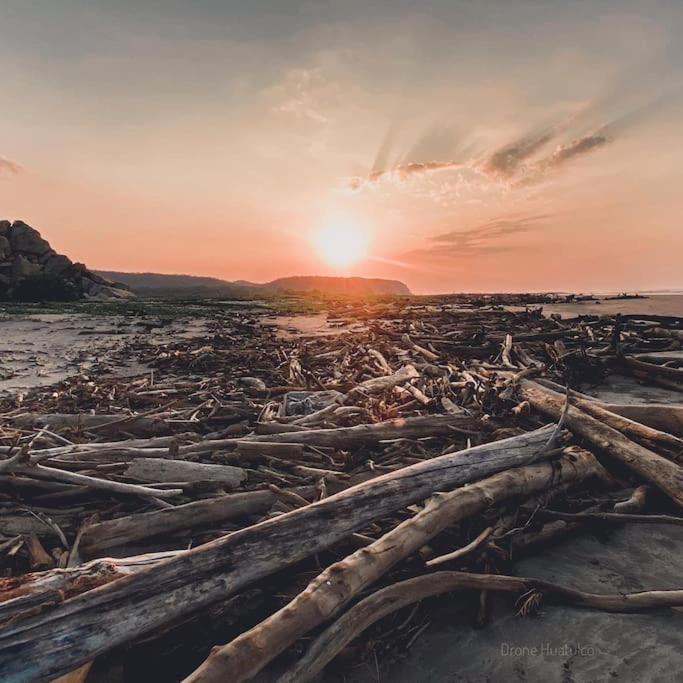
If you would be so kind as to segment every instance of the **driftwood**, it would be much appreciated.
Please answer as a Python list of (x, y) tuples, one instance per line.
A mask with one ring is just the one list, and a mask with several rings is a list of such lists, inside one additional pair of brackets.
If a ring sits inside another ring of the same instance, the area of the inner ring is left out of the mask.
[(246, 479), (246, 472), (241, 468), (225, 465), (209, 464), (167, 459), (136, 458), (125, 470), (126, 475), (135, 479), (148, 482), (188, 482), (209, 481), (219, 483), (234, 488)]
[[(610, 412), (655, 429), (676, 436), (683, 436), (683, 405), (650, 403), (642, 404), (619, 404), (602, 402), (594, 397), (572, 390), (572, 397), (595, 403)], [(543, 377), (535, 377), (533, 381), (562, 394), (566, 393), (566, 387)]]
[(360, 602), (347, 612), (316, 639), (296, 665), (278, 679), (278, 683), (303, 683), (311, 680), (353, 639), (378, 620), (406, 606), (435, 595), (462, 590), (472, 590), (500, 592), (524, 595), (530, 593), (537, 603), (542, 598), (557, 603), (610, 612), (635, 612), (672, 607), (683, 606), (683, 590), (663, 590), (632, 593), (602, 594), (588, 593), (538, 579), (532, 578), (458, 572), (438, 572), (403, 581), (378, 591)]
[(472, 429), (476, 424), (476, 420), (468, 416), (454, 415), (430, 415), (416, 417), (395, 419), (377, 423), (329, 429), (315, 429), (279, 434), (261, 435), (246, 437), (237, 441), (233, 439), (200, 442), (180, 449), (180, 454), (198, 453), (235, 447), (237, 442), (299, 444), (346, 449), (393, 439), (415, 439), (453, 434), (457, 429)]
[(106, 415), (101, 414), (93, 415), (85, 413), (77, 414), (48, 414), (26, 413), (10, 418), (10, 422), (16, 426), (25, 428), (48, 427), (55, 430), (95, 431), (99, 434), (114, 434), (120, 431), (124, 431), (139, 436), (155, 436), (167, 434), (171, 431), (166, 420), (158, 417), (134, 415), (118, 415), (114, 414)]
[[(519, 554), (565, 534), (626, 523), (681, 524), (659, 491), (673, 497), (683, 441), (683, 405), (613, 405), (571, 390), (564, 456), (534, 432), (547, 414), (556, 418), (567, 401), (565, 386), (598, 388), (610, 373), (634, 374), (654, 384), (679, 386), (683, 368), (683, 318), (660, 316), (581, 316), (574, 319), (549, 318), (529, 306), (573, 299), (552, 295), (469, 296), (318, 302), (335, 334), (282, 337), (267, 319), (275, 301), (261, 311), (250, 302), (198, 302), (184, 309), (190, 317), (203, 308), (208, 314), (196, 334), (133, 335), (90, 372), (0, 399), (0, 679), (45, 681), (70, 669), (80, 683), (97, 654), (116, 648), (111, 664), (137, 675), (137, 645), (143, 639), (163, 678), (173, 678), (165, 654), (170, 646), (180, 660), (204, 654), (229, 626), (234, 641), (219, 649), (225, 654), (259, 638), (258, 667), (328, 615), (337, 618), (373, 584), (389, 585), (433, 565), (492, 573), (513, 562)], [(260, 613), (223, 620), (222, 613), (235, 590)], [(531, 377), (558, 394), (527, 399), (518, 391), (519, 382)], [(161, 320), (146, 315), (143, 303), (120, 327), (157, 328)], [(148, 370), (121, 378), (100, 371), (123, 361), (136, 360)], [(312, 584), (284, 610), (291, 619), (260, 612)], [(418, 637), (422, 627), (382, 633), (383, 642)], [(106, 558), (160, 547), (172, 549), (167, 554), (115, 560)], [(175, 628), (195, 618), (219, 626), (187, 632)], [(608, 469), (608, 475), (577, 444), (590, 447)], [(493, 588), (480, 587), (480, 619)], [(228, 666), (227, 681), (240, 675), (241, 666)], [(617, 490), (624, 476), (635, 489)], [(589, 468), (604, 476), (586, 479)], [(81, 567), (81, 558), (100, 560)], [(515, 436), (511, 446), (497, 440)]]
[(161, 499), (166, 498), (172, 498), (182, 493), (182, 489), (171, 489), (161, 490), (139, 485), (113, 481), (85, 475), (60, 469), (38, 465), (16, 467), (14, 471), (19, 474), (23, 474), (30, 477), (85, 486), (95, 489), (119, 494), (152, 497)]
[(679, 437), (683, 436), (683, 405), (670, 404), (636, 404), (630, 405), (604, 404), (605, 409), (632, 420)]
[(78, 551), (85, 557), (91, 558), (121, 546), (162, 535), (170, 535), (195, 528), (210, 527), (234, 518), (264, 512), (272, 506), (276, 498), (273, 492), (267, 490), (232, 494), (186, 504), (167, 509), (133, 515), (90, 525), (82, 534)]
[(61, 601), (155, 565), (162, 561), (177, 554), (173, 552), (155, 553), (118, 559), (108, 558), (94, 561), (72, 568), (33, 573), (20, 577), (0, 578), (0, 624), (34, 609), (39, 606)]
[(550, 426), (530, 433), (432, 459), (371, 480), (316, 503), (218, 539), (140, 572), (53, 606), (36, 615), (17, 620), (0, 631), (0, 667), (7, 681), (29, 681), (67, 673), (104, 652), (229, 596), (238, 590), (333, 544), (374, 520), (429, 496), (438, 488), (457, 486), (512, 467), (530, 463), (543, 455), (554, 427)]
[(648, 382), (670, 389), (683, 392), (683, 370), (678, 369), (646, 362), (632, 357), (624, 357), (622, 361), (625, 367), (635, 376)]
[(450, 493), (439, 493), (429, 500), (423, 510), (370, 545), (328, 568), (291, 602), (263, 622), (225, 646), (214, 649), (202, 666), (186, 679), (187, 683), (215, 683), (229, 679), (234, 683), (249, 679), (296, 640), (335, 614), (363, 589), (386, 573), (397, 562), (420, 549), (429, 540), (448, 526), (466, 517), (471, 516), (507, 498), (526, 495), (546, 488), (553, 482), (576, 481), (601, 472), (601, 468), (590, 453), (576, 450), (569, 453), (554, 465), (546, 464), (530, 465), (506, 471)]
[(578, 398), (572, 397), (572, 404), (579, 408), (584, 412), (611, 427), (618, 430), (630, 439), (651, 450), (664, 454), (677, 461), (683, 461), (683, 440), (670, 434), (639, 423), (634, 420), (612, 412), (597, 403)]
[[(567, 423), (571, 430), (584, 438), (594, 446), (625, 465), (634, 472), (657, 487), (679, 506), (683, 506), (683, 469), (674, 463), (630, 440), (619, 431), (610, 427), (573, 406), (567, 412)], [(547, 415), (557, 418), (563, 410), (564, 400), (560, 395), (547, 388), (527, 380), (521, 380), (520, 387), (523, 396), (534, 408)]]

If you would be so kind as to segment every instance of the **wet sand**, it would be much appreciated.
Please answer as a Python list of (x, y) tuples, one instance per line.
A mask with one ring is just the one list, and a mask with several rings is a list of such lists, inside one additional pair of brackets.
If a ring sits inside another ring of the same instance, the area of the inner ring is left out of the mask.
[(139, 340), (155, 343), (162, 343), (179, 335), (194, 336), (204, 332), (206, 320), (200, 318), (174, 321), (170, 324), (163, 324), (153, 317), (113, 316), (94, 316), (79, 314), (43, 314), (27, 316), (19, 315), (0, 318), (0, 393), (14, 393), (38, 386), (47, 386), (74, 375), (100, 372), (125, 375), (141, 373), (146, 369), (127, 352), (128, 346)]

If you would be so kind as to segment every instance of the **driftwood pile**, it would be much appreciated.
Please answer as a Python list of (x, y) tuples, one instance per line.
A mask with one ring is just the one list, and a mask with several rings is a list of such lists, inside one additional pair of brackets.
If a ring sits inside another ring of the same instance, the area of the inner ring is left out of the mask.
[[(683, 319), (652, 316), (583, 317), (567, 321), (543, 316), (541, 311), (481, 307), (466, 298), (327, 304), (331, 335), (283, 338), (263, 314), (237, 310), (213, 322), (209, 337), (153, 344), (140, 341), (131, 351), (151, 369), (133, 378), (77, 377), (0, 404), (0, 669), (3, 681), (50, 680), (71, 672), (74, 682), (123, 660), (126, 681), (152, 670), (155, 680), (246, 681), (263, 671), (282, 681), (312, 680), (340, 651), (362, 657), (381, 642), (395, 651), (408, 648), (428, 624), (414, 619), (416, 603), (438, 594), (463, 590), (475, 623), (484, 624), (491, 592), (513, 593), (521, 615), (534, 611), (543, 600), (613, 611), (631, 611), (683, 605), (683, 589), (602, 596), (514, 575), (514, 560), (572, 532), (621, 523), (683, 524), (683, 405), (672, 403), (640, 405), (605, 404), (583, 393), (612, 373), (683, 392), (683, 363), (670, 353), (683, 344)], [(383, 618), (376, 636), (353, 640)]]

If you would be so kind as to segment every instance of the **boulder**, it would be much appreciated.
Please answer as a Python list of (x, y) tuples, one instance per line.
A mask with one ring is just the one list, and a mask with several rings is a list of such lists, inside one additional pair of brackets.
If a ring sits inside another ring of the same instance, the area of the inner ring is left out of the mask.
[(4, 236), (0, 234), (0, 261), (4, 260), (11, 254), (11, 250), (10, 241)]
[(33, 262), (23, 255), (17, 254), (14, 258), (12, 265), (11, 277), (14, 284), (28, 277), (39, 276), (41, 273), (41, 269), (40, 264)]
[(9, 231), (11, 226), (11, 222), (7, 220), (0, 220), (0, 235), (4, 236), (8, 234)]
[(66, 256), (53, 253), (44, 264), (44, 272), (51, 275), (61, 275), (72, 266), (71, 260)]
[(48, 242), (42, 238), (39, 232), (21, 221), (14, 221), (9, 232), (11, 246), (13, 251), (21, 254), (31, 254), (39, 256), (50, 250), (50, 246)]

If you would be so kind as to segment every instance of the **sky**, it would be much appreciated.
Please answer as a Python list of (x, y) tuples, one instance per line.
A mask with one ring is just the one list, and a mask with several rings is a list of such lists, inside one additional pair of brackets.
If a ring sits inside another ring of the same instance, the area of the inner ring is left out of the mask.
[(105, 0), (4, 0), (0, 5), (0, 218), (21, 219), (38, 228), (57, 250), (96, 269), (182, 273), (261, 281), (294, 274), (371, 276), (403, 280), (414, 292), (485, 291), (611, 291), (683, 288), (683, 146), (683, 3), (678, 0), (343, 0)]

